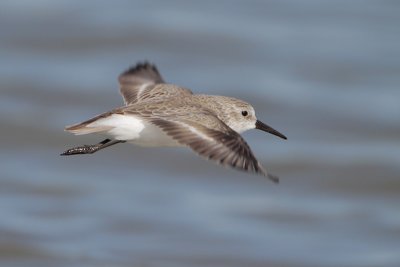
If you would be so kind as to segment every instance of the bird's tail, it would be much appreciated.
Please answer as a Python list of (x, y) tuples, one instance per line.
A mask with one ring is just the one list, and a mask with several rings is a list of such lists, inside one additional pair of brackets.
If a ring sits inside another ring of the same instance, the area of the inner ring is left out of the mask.
[(76, 135), (83, 135), (93, 133), (97, 133), (104, 132), (109, 130), (114, 127), (109, 125), (105, 125), (97, 122), (102, 119), (109, 117), (112, 113), (110, 112), (106, 112), (83, 122), (68, 126), (66, 126), (65, 131), (67, 131), (72, 133)]

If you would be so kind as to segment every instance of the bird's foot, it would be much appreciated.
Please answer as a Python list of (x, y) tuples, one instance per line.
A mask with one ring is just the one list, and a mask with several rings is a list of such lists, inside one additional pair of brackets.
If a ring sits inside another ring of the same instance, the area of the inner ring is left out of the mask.
[(82, 145), (84, 146), (75, 147), (67, 150), (61, 154), (59, 155), (65, 156), (83, 154), (91, 154), (95, 152), (99, 149), (99, 146), (97, 145)]

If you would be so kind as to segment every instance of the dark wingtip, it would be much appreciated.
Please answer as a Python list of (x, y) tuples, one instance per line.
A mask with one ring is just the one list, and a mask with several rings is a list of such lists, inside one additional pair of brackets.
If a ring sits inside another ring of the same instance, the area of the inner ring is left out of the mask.
[(125, 71), (121, 74), (121, 76), (131, 74), (133, 74), (137, 72), (142, 70), (146, 70), (150, 69), (158, 73), (158, 71), (156, 65), (149, 62), (150, 61), (144, 60), (146, 61), (139, 62), (135, 65), (133, 65), (130, 67)]
[(276, 184), (279, 184), (279, 177), (271, 174), (267, 174), (267, 177)]
[(259, 162), (258, 165), (258, 169), (257, 173), (258, 173), (266, 177), (276, 184), (280, 183), (279, 182), (279, 177), (271, 174), (265, 169), (264, 168)]
[(135, 65), (133, 65), (121, 74), (119, 75), (118, 79), (120, 83), (127, 82), (129, 82), (130, 77), (136, 75), (142, 76), (148, 79), (152, 80), (157, 83), (163, 83), (163, 79), (160, 74), (155, 64), (150, 63), (147, 61), (142, 61), (144, 62), (140, 62)]

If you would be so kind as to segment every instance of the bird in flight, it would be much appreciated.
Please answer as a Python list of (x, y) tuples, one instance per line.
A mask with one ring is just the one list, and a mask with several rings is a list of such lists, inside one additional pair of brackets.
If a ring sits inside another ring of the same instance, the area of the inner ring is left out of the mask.
[(118, 143), (131, 143), (141, 146), (184, 146), (188, 147), (201, 156), (225, 166), (266, 176), (275, 182), (279, 181), (278, 177), (268, 173), (261, 165), (240, 133), (250, 129), (258, 129), (275, 135), (283, 139), (288, 139), (284, 135), (256, 118), (255, 111), (251, 105), (241, 100), (229, 97), (200, 94), (193, 94), (191, 90), (175, 85), (166, 83), (158, 71), (155, 65), (144, 62), (132, 67), (119, 76), (120, 92), (123, 97), (125, 105), (99, 115), (80, 123), (66, 127), (65, 130), (77, 135), (96, 133), (104, 134), (108, 138), (94, 145), (85, 145), (72, 148), (65, 151), (61, 155), (65, 156), (81, 154), (91, 154)]

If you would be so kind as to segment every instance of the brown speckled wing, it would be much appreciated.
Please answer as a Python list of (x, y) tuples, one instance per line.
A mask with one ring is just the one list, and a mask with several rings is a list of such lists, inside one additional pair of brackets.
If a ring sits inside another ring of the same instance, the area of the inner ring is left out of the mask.
[[(206, 158), (214, 161), (222, 165), (232, 167), (244, 171), (252, 172), (263, 175), (275, 182), (279, 181), (278, 177), (268, 174), (255, 157), (248, 145), (242, 137), (217, 118), (212, 115), (208, 115), (202, 114), (203, 121), (211, 122), (220, 126), (218, 127), (209, 128), (199, 122), (192, 119), (186, 119), (182, 117), (168, 119), (154, 118), (149, 121), (162, 129), (166, 134), (170, 136), (178, 142), (189, 147), (198, 154)], [(207, 120), (204, 120), (204, 116), (207, 116)]]
[(156, 98), (166, 98), (186, 94), (193, 94), (190, 90), (182, 88), (172, 85), (166, 84), (155, 66), (146, 62), (144, 63), (140, 63), (130, 68), (119, 76), (120, 92), (124, 99), (125, 104), (127, 105), (147, 100), (153, 100)]

